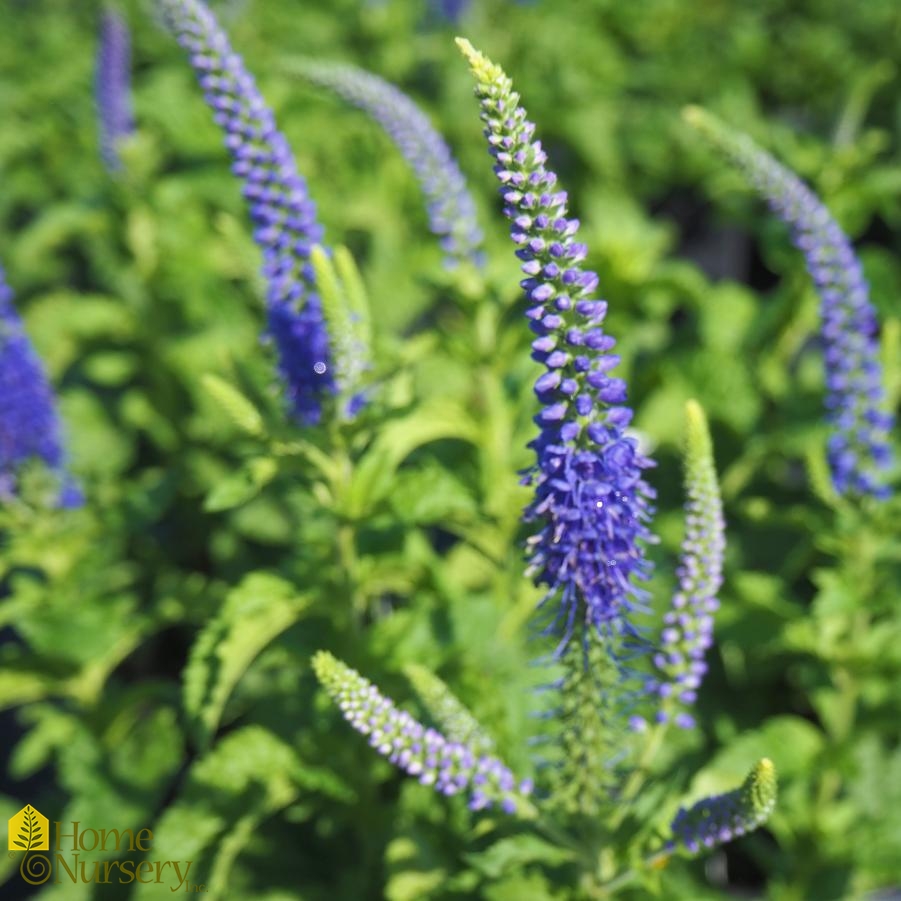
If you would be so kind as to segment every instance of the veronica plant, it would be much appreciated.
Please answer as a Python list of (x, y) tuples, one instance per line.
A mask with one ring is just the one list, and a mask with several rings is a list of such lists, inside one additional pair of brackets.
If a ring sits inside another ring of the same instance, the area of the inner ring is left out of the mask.
[(794, 245), (801, 251), (820, 298), (821, 330), (826, 377), (826, 410), (832, 433), (828, 442), (828, 457), (835, 489), (840, 495), (886, 499), (890, 493), (884, 473), (892, 462), (888, 437), (894, 418), (883, 408), (885, 395), (878, 351), (878, 326), (862, 267), (847, 237), (815, 193), (794, 174), (746, 137), (732, 130), (705, 111), (692, 107), (686, 110), (684, 118), (717, 147), (744, 174), (754, 189), (763, 197), (776, 215), (790, 227)]
[(132, 106), (130, 64), (131, 60), (129, 31), (126, 23), (119, 13), (108, 8), (102, 15), (97, 55), (95, 79), (96, 101), (99, 121), (101, 156), (108, 170), (115, 172), (122, 167), (119, 150), (120, 142), (132, 134), (134, 127)]
[(544, 634), (552, 637), (565, 672), (561, 682), (559, 790), (586, 812), (597, 812), (609, 781), (608, 762), (617, 755), (607, 740), (621, 718), (624, 695), (622, 658), (640, 644), (635, 614), (643, 610), (646, 593), (637, 585), (652, 572), (643, 547), (654, 539), (648, 528), (654, 493), (642, 476), (651, 463), (625, 431), (634, 414), (626, 404), (626, 382), (611, 375), (620, 358), (611, 352), (616, 341), (602, 329), (608, 303), (596, 297), (598, 275), (582, 266), (588, 248), (576, 239), (580, 223), (568, 215), (566, 193), (555, 188), (557, 181), (509, 78), (465, 41), (459, 42), (476, 78), (476, 93), (512, 238), (526, 278), (521, 282), (527, 304), (526, 315), (537, 338), (532, 342), (533, 358), (545, 368), (534, 385), (542, 409), (534, 419), (540, 430), (532, 445), (538, 461), (527, 477), (536, 490), (524, 517), (534, 530), (527, 540), (529, 574), (547, 590), (540, 607)]
[(56, 497), (60, 507), (76, 507), (82, 503), (82, 494), (64, 470), (64, 454), (60, 423), (52, 390), (40, 361), (25, 333), (21, 320), (13, 304), (13, 294), (6, 282), (4, 272), (0, 267), (0, 503), (7, 501), (18, 493), (22, 471), (34, 462), (49, 469), (57, 480)]
[(213, 109), (215, 121), (225, 131), (225, 142), (233, 160), (232, 170), (243, 182), (243, 192), (255, 227), (254, 238), (264, 253), (263, 274), (266, 282), (269, 331), (277, 350), (281, 375), (294, 413), (302, 423), (313, 424), (321, 421), (324, 399), (337, 392), (328, 338), (310, 258), (311, 248), (322, 241), (322, 230), (305, 182), (297, 170), (290, 147), (240, 57), (234, 51), (211, 11), (199, 0), (159, 0), (166, 21), (189, 56), (208, 105)]
[(555, 190), (556, 175), (546, 168), (546, 156), (507, 76), (464, 41), (459, 42), (475, 74), (482, 115), (511, 232), (526, 277), (521, 283), (528, 306), (526, 315), (537, 338), (532, 342), (533, 358), (545, 367), (534, 387), (542, 407), (535, 420), (541, 430), (532, 444), (538, 461), (528, 478), (535, 486), (535, 498), (524, 515), (535, 531), (528, 541), (529, 567), (537, 582), (548, 589), (542, 604), (550, 613), (546, 632), (558, 637), (561, 652), (576, 632), (636, 634), (630, 616), (645, 595), (634, 583), (647, 579), (651, 571), (642, 546), (653, 539), (647, 527), (654, 492), (644, 480), (642, 471), (653, 464), (638, 451), (637, 441), (624, 433), (634, 415), (626, 404), (626, 382), (611, 375), (620, 358), (611, 352), (616, 341), (602, 330), (608, 303), (595, 297), (598, 275), (582, 267), (588, 247), (575, 240), (580, 222), (568, 217), (566, 192)]
[[(595, 296), (598, 276), (582, 267), (588, 248), (574, 240), (580, 223), (568, 216), (567, 203), (507, 75), (465, 41), (458, 41), (476, 77), (476, 91), (517, 255), (523, 264), (527, 312), (534, 333), (533, 356), (545, 369), (536, 382), (539, 435), (532, 443), (538, 461), (526, 480), (535, 490), (524, 519), (534, 529), (528, 541), (529, 572), (545, 591), (539, 617), (553, 666), (563, 669), (554, 686), (560, 704), (545, 715), (558, 740), (552, 768), (541, 770), (533, 801), (531, 778), (518, 778), (498, 759), (494, 739), (441, 681), (418, 666), (408, 671), (434, 729), (403, 712), (356, 672), (323, 652), (314, 659), (315, 674), (350, 724), (397, 767), (445, 794), (468, 793), (472, 811), (493, 807), (529, 824), (547, 840), (568, 851), (585, 866), (574, 878), (580, 897), (602, 897), (647, 875), (674, 854), (692, 855), (750, 831), (766, 820), (776, 800), (775, 770), (767, 759), (757, 764), (741, 787), (676, 811), (664, 805), (635, 823), (634, 813), (663, 734), (670, 723), (686, 728), (694, 724), (689, 713), (705, 672), (704, 654), (712, 642), (712, 618), (722, 577), (724, 526), (709, 434), (702, 410), (694, 401), (687, 406), (686, 477), (686, 536), (678, 569), (679, 588), (665, 617), (658, 651), (636, 658), (635, 651), (654, 648), (638, 615), (647, 609), (647, 594), (637, 585), (651, 575), (644, 549), (653, 539), (648, 527), (654, 493), (642, 475), (651, 464), (625, 430), (631, 419), (624, 382), (610, 374), (619, 361), (603, 325), (607, 304)], [(627, 723), (627, 709), (649, 708), (655, 728), (636, 713)]]
[(725, 547), (725, 526), (710, 437), (703, 411), (695, 401), (689, 401), (686, 411), (687, 426), (685, 448), (686, 532), (677, 574), (679, 588), (672, 598), (672, 608), (664, 615), (664, 627), (653, 660), (656, 677), (648, 682), (647, 689), (660, 700), (654, 719), (659, 723), (672, 722), (680, 728), (693, 728), (695, 719), (687, 711), (694, 703), (707, 667), (704, 658), (713, 641), (713, 615), (719, 607), (717, 593), (722, 583), (723, 558)]
[(414, 171), (425, 197), (431, 231), (439, 237), (449, 268), (466, 261), (479, 265), (482, 260), (481, 246), (483, 237), (477, 218), (476, 208), (465, 179), (449, 147), (421, 109), (405, 94), (395, 86), (372, 74), (349, 65), (309, 62), (298, 69), (309, 80), (330, 90), (351, 104), (365, 111), (384, 129)]

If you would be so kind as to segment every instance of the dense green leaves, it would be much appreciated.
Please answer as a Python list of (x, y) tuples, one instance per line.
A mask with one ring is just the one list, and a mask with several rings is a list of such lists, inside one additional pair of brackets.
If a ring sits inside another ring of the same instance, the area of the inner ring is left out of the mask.
[[(296, 4), (274, 0), (210, 0), (287, 135), (335, 252), (319, 265), (332, 320), (372, 351), (366, 405), (355, 419), (301, 431), (287, 416), (265, 331), (259, 256), (220, 135), (178, 49), (139, 0), (118, 3), (132, 27), (137, 135), (123, 150), (126, 170), (112, 181), (99, 162), (91, 82), (99, 0), (12, 0), (0, 6), (0, 253), (27, 329), (59, 393), (70, 459), (89, 499), (85, 510), (64, 513), (24, 501), (0, 505), (0, 823), (30, 802), (51, 819), (97, 828), (153, 828), (153, 859), (194, 860), (191, 879), (214, 897), (275, 901), (460, 899), (711, 898), (740, 893), (781, 899), (858, 897), (899, 883), (901, 666), (899, 503), (859, 508), (834, 496), (825, 463), (817, 299), (783, 232), (679, 122), (681, 106), (698, 102), (758, 138), (815, 187), (858, 246), (881, 322), (882, 357), (892, 406), (901, 399), (901, 180), (896, 59), (901, 13), (895, 0), (693, 4), (473, 0), (459, 25), (446, 26), (430, 0)], [(656, 458), (658, 564), (643, 634), (654, 635), (671, 599), (684, 518), (678, 469), (684, 402), (695, 397), (708, 415), (722, 483), (728, 546), (716, 635), (691, 734), (668, 730), (637, 768), (616, 700), (617, 672), (570, 665), (571, 704), (560, 712), (541, 689), (561, 671), (536, 663), (528, 623), (541, 594), (523, 574), (520, 515), (531, 490), (520, 482), (535, 432), (531, 341), (465, 70), (452, 43), (466, 33), (513, 75), (586, 238), (642, 441)], [(412, 697), (407, 672), (441, 673), (441, 684), (419, 677), (422, 713), (490, 739), (511, 768), (558, 790), (552, 814), (539, 791), (540, 819), (508, 821), (400, 777), (346, 728), (317, 688), (308, 663), (317, 647), (332, 651), (399, 699)], [(486, 234), (486, 274), (444, 270), (414, 181), (384, 136), (361, 117), (281, 74), (292, 57), (328, 54), (397, 82), (443, 131), (469, 180)], [(780, 775), (780, 802), (767, 825), (701, 864), (654, 859), (679, 805), (734, 789), (759, 757), (771, 757)], [(48, 884), (38, 896), (68, 901), (157, 897), (162, 886)], [(17, 861), (0, 856), (3, 897), (23, 896)]]

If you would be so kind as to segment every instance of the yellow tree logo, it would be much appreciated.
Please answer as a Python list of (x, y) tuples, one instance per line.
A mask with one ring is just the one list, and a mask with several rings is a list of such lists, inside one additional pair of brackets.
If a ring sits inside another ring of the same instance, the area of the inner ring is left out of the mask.
[(29, 804), (8, 820), (9, 850), (14, 851), (49, 850), (49, 820)]
[(20, 869), (20, 873), (25, 881), (35, 885), (45, 883), (50, 875), (50, 863), (47, 857), (43, 855), (30, 854), (32, 851), (49, 850), (49, 820), (29, 804), (8, 820), (8, 847), (11, 852), (20, 851), (25, 852)]

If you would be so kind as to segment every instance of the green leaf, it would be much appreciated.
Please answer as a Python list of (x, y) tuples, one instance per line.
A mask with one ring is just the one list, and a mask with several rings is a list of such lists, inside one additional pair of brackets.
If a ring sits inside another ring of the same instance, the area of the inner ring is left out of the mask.
[(264, 434), (265, 429), (262, 417), (256, 407), (235, 387), (221, 378), (213, 374), (207, 374), (202, 377), (201, 382), (204, 388), (235, 425), (250, 436), (259, 437)]
[[(307, 766), (292, 748), (272, 733), (258, 726), (249, 726), (230, 734), (193, 764), (179, 796), (164, 814), (154, 830), (154, 854), (161, 859), (193, 861), (190, 882), (206, 884), (209, 900), (234, 897), (229, 886), (229, 876), (236, 860), (263, 820), (294, 802), (302, 790), (312, 785), (338, 799), (345, 800), (351, 795), (344, 785), (329, 773)], [(149, 884), (138, 886), (135, 896), (139, 901), (159, 897), (160, 886)]]
[(465, 855), (468, 864), (489, 878), (496, 879), (529, 863), (538, 863), (548, 866), (557, 866), (571, 862), (574, 858), (574, 853), (570, 850), (552, 844), (537, 836), (526, 834), (502, 839), (483, 852)]
[(372, 339), (370, 306), (365, 286), (354, 258), (346, 247), (340, 245), (334, 248), (334, 264), (338, 277), (343, 288), (346, 301), (355, 321), (355, 327), (360, 338), (366, 347), (370, 347)]
[(24, 670), (0, 669), (0, 710), (31, 703), (42, 699), (59, 691), (59, 683), (55, 680), (40, 673)]
[(365, 518), (382, 499), (391, 491), (394, 474), (404, 459), (416, 449), (430, 442), (443, 439), (457, 439), (475, 443), (478, 438), (478, 431), (470, 416), (458, 406), (448, 403), (424, 408), (409, 416), (384, 425), (372, 445), (366, 451), (354, 471), (347, 489), (339, 499), (340, 512), (354, 519)]
[(218, 483), (209, 494), (204, 503), (204, 509), (208, 512), (220, 512), (240, 506), (251, 500), (274, 478), (278, 471), (278, 461), (268, 457), (259, 457), (248, 461), (235, 473)]
[(226, 704), (233, 690), (250, 665), (263, 649), (297, 620), (308, 605), (307, 598), (298, 598), (292, 585), (276, 577), (263, 573), (253, 573), (229, 594), (221, 610), (201, 631), (192, 647), (184, 674), (183, 701), (193, 735), (200, 746), (205, 747), (218, 727)]
[(825, 748), (825, 738), (811, 722), (792, 716), (778, 716), (770, 719), (759, 729), (744, 733), (733, 741), (696, 774), (689, 793), (691, 798), (723, 793), (730, 790), (745, 778), (749, 763), (764, 757), (770, 757), (784, 782), (804, 776), (815, 768), (817, 759)]

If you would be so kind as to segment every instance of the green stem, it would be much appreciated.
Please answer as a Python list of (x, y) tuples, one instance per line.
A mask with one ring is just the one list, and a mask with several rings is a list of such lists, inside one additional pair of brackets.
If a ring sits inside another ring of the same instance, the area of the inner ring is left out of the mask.
[(618, 812), (612, 818), (610, 829), (614, 831), (620, 826), (628, 812), (629, 804), (640, 792), (645, 783), (652, 762), (660, 748), (668, 728), (668, 723), (654, 725), (648, 734), (648, 739), (636, 766), (628, 778), (622, 793), (619, 798)]
[(631, 884), (640, 876), (641, 872), (650, 869), (661, 868), (671, 856), (672, 852), (665, 849), (661, 849), (645, 858), (640, 869), (629, 868), (608, 881), (601, 883), (595, 883), (590, 887), (589, 896), (594, 899), (606, 899), (612, 897), (618, 890)]
[(339, 423), (334, 423), (331, 430), (331, 443), (334, 459), (334, 467), (330, 486), (331, 494), (339, 503), (339, 520), (337, 530), (336, 541), (342, 586), (352, 612), (354, 625), (358, 625), (365, 613), (366, 605), (365, 595), (359, 590), (358, 569), (359, 559), (356, 547), (356, 526), (353, 520), (342, 515), (340, 511), (340, 507), (347, 495), (353, 475), (353, 461)]

